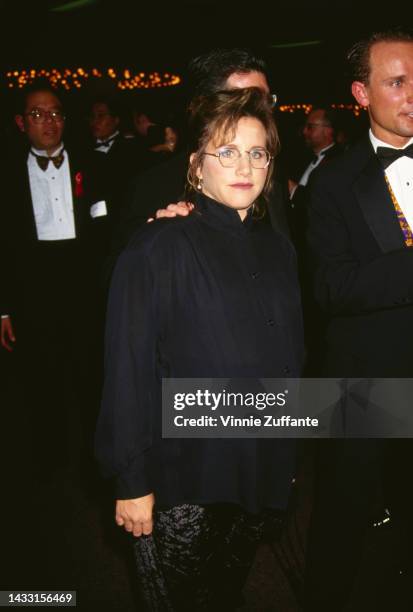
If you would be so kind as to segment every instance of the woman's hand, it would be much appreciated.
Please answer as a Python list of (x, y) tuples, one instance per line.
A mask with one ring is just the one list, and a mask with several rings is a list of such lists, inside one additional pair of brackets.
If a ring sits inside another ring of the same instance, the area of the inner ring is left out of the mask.
[(124, 527), (127, 532), (132, 532), (135, 537), (139, 537), (142, 535), (151, 535), (153, 528), (153, 517), (154, 495), (150, 494), (139, 498), (123, 500), (116, 500), (116, 507), (115, 520), (118, 525)]

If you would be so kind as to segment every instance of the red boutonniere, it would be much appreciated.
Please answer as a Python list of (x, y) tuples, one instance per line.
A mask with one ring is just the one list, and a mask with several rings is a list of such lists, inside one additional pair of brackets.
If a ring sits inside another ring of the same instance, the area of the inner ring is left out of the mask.
[(81, 197), (84, 195), (83, 182), (83, 176), (81, 172), (77, 172), (75, 175), (75, 197)]

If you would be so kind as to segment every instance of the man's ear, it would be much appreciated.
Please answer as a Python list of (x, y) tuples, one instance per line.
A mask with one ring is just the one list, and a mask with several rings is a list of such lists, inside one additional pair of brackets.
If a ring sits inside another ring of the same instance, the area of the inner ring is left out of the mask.
[(19, 115), (15, 115), (15, 122), (21, 132), (25, 132), (25, 130), (24, 119), (22, 115), (18, 114)]
[(354, 81), (351, 87), (352, 93), (357, 102), (363, 107), (367, 107), (369, 104), (369, 99), (366, 85), (359, 81)]

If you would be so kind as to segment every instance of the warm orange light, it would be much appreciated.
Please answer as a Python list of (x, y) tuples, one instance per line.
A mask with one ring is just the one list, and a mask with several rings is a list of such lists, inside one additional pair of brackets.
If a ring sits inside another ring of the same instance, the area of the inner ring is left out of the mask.
[[(64, 68), (60, 71), (56, 68), (52, 68), (48, 70), (44, 68), (37, 70), (35, 68), (9, 71), (5, 75), (9, 82), (7, 85), (10, 89), (15, 86), (21, 87), (32, 82), (38, 76), (48, 78), (52, 86), (56, 87), (60, 86), (66, 89), (76, 88), (80, 88), (89, 77), (101, 78), (104, 75), (96, 68), (90, 69), (90, 75), (85, 68), (79, 67), (74, 69), (68, 68)], [(180, 76), (171, 74), (167, 72), (163, 75), (156, 71), (148, 74), (141, 72), (133, 74), (129, 68), (125, 68), (122, 72), (124, 80), (117, 82), (117, 87), (121, 89), (145, 89), (159, 87), (168, 87), (178, 85), (181, 81)], [(117, 78), (117, 74), (114, 68), (111, 67), (106, 70), (106, 74), (113, 79)]]

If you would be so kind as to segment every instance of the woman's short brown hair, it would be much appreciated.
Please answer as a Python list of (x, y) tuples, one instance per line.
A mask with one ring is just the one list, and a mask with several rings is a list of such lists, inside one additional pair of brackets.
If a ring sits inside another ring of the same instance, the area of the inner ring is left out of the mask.
[[(190, 105), (189, 130), (189, 151), (193, 156), (188, 168), (187, 179), (186, 197), (189, 201), (193, 192), (197, 190), (197, 170), (201, 167), (205, 151), (209, 142), (220, 137), (220, 143), (216, 142), (217, 146), (234, 137), (238, 123), (241, 118), (248, 117), (254, 118), (261, 122), (265, 129), (267, 141), (266, 146), (271, 156), (275, 156), (279, 149), (279, 141), (278, 132), (272, 114), (272, 104), (267, 95), (256, 87), (242, 89), (224, 90), (210, 95), (197, 97)], [(273, 164), (272, 160), (268, 169), (267, 176), (262, 195), (255, 204), (254, 211), (259, 217), (265, 213), (265, 205), (262, 199), (267, 200), (272, 184)]]

